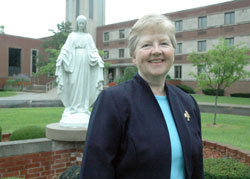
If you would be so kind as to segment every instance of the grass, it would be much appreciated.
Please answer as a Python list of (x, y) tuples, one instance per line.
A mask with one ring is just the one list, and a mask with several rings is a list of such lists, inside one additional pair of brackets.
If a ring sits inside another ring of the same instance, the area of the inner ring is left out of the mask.
[[(203, 138), (208, 140), (222, 143), (231, 145), (232, 146), (238, 147), (244, 150), (250, 150), (250, 116), (227, 115), (225, 114), (217, 114), (217, 125), (213, 127), (213, 114), (207, 113), (202, 113), (202, 132)], [(60, 121), (64, 108), (2, 108), (0, 111), (0, 126), (2, 127), (3, 133), (10, 133), (16, 129), (26, 126), (30, 125), (34, 125), (44, 127), (48, 124), (58, 122)]]
[(208, 140), (222, 143), (231, 145), (232, 146), (238, 147), (244, 150), (250, 150), (250, 116), (227, 115), (223, 114), (217, 114), (217, 119), (216, 123), (217, 123), (214, 127), (213, 122), (213, 120), (214, 114), (210, 113), (203, 113), (201, 114), (202, 122), (202, 135), (203, 139), (207, 139)]
[[(219, 96), (218, 99), (218, 103), (221, 104), (234, 104), (245, 105), (249, 105), (250, 107), (250, 98), (231, 97), (229, 96)], [(215, 103), (215, 96), (211, 96), (199, 94), (192, 94), (192, 95), (196, 100), (198, 102), (202, 102)]]
[(14, 91), (0, 91), (0, 97), (5, 97), (14, 96), (18, 94)]
[(0, 125), (2, 128), (2, 132), (5, 133), (10, 133), (16, 129), (30, 125), (34, 125), (42, 127), (44, 127), (48, 124), (58, 122), (60, 121), (64, 108), (4, 108), (0, 109)]

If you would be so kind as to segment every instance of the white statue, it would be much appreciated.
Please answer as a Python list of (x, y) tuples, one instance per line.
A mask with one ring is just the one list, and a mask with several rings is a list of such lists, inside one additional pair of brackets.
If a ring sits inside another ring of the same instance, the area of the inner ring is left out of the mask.
[(93, 104), (103, 87), (103, 73), (104, 63), (99, 55), (98, 51), (93, 40), (91, 36), (86, 29), (87, 21), (84, 16), (81, 15), (76, 18), (76, 28), (75, 32), (70, 33), (65, 43), (62, 48), (59, 56), (56, 62), (56, 72), (58, 87), (57, 92), (59, 97), (62, 101), (65, 107), (60, 124), (60, 126), (65, 127), (87, 127), (89, 119), (90, 114), (89, 107)]

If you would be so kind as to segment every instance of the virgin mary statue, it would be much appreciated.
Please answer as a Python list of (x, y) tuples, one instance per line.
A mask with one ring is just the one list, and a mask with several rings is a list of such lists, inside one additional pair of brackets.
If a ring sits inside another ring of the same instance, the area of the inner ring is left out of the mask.
[(62, 119), (60, 121), (60, 126), (65, 127), (87, 127), (89, 119), (90, 113), (89, 109), (96, 99), (103, 86), (103, 71), (104, 63), (99, 55), (98, 51), (93, 40), (91, 36), (86, 29), (87, 21), (84, 16), (81, 15), (76, 18), (76, 29), (74, 32), (70, 33), (65, 43), (62, 48), (58, 58), (56, 62), (56, 74), (58, 86), (57, 92), (59, 97), (63, 103), (65, 107), (65, 109), (62, 115)]

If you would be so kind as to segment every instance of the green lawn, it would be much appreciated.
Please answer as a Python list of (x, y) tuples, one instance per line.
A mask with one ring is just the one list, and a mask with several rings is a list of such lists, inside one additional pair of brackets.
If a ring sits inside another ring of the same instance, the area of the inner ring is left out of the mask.
[(0, 97), (5, 97), (14, 96), (18, 94), (14, 91), (0, 91)]
[[(233, 104), (246, 105), (250, 105), (250, 98), (231, 97), (229, 96), (219, 96), (218, 99), (218, 103), (223, 104)], [(203, 102), (214, 103), (215, 101), (215, 96), (211, 96), (199, 94), (192, 94), (192, 95), (197, 101), (198, 102)]]
[(202, 131), (203, 139), (207, 139), (208, 140), (222, 143), (231, 145), (232, 146), (239, 147), (244, 150), (250, 150), (250, 116), (227, 115), (223, 114), (217, 114), (217, 123), (214, 127), (213, 123), (212, 125), (213, 121), (214, 114), (208, 113), (203, 113), (201, 114), (202, 122)]
[[(239, 147), (244, 150), (250, 150), (250, 116), (241, 116), (233, 115), (217, 114), (217, 125), (215, 126), (212, 125), (213, 121), (213, 114), (206, 113), (202, 113), (202, 131), (203, 139), (205, 139), (222, 143), (227, 144), (234, 146)], [(3, 133), (11, 132), (18, 128), (29, 125), (34, 125), (44, 127), (48, 124), (51, 123), (59, 122), (64, 109), (65, 108), (2, 108), (0, 111), (0, 126), (2, 127)]]
[(59, 122), (61, 118), (64, 108), (60, 107), (62, 108), (4, 108), (0, 109), (0, 126), (2, 127), (3, 133), (6, 133), (14, 131), (16, 129), (29, 125), (34, 125), (44, 127), (48, 124), (51, 123)]

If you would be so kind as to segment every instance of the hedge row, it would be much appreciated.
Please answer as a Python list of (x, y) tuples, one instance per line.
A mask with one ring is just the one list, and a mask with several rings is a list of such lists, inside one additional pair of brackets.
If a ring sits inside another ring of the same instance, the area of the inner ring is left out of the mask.
[(21, 128), (14, 131), (12, 133), (10, 137), (10, 141), (19, 140), (31, 139), (40, 138), (44, 138), (45, 136), (45, 129), (37, 126), (27, 126), (22, 128)]
[(0, 125), (0, 143), (2, 140), (2, 129)]
[(232, 97), (237, 97), (250, 98), (250, 93), (233, 93), (229, 95)]
[[(209, 95), (214, 96), (216, 95), (216, 90), (214, 89), (202, 89), (202, 91), (205, 95)], [(224, 96), (224, 90), (223, 89), (219, 89), (218, 96)]]
[(191, 94), (195, 94), (195, 93), (194, 89), (188, 86), (184, 85), (183, 85), (179, 84), (181, 85), (177, 85), (175, 86), (181, 89), (185, 92)]

